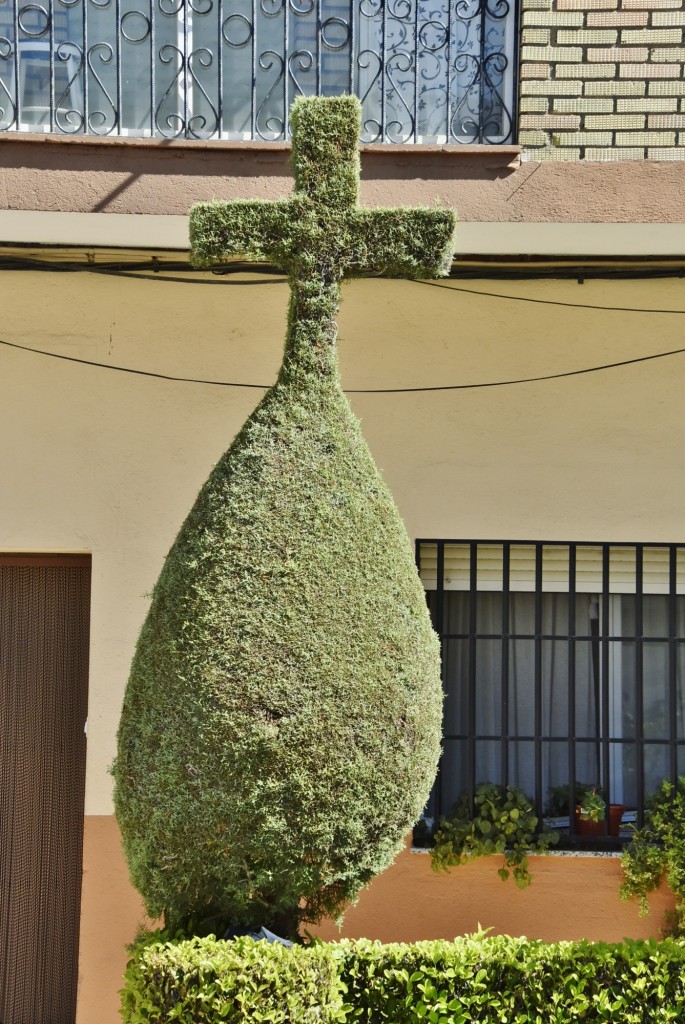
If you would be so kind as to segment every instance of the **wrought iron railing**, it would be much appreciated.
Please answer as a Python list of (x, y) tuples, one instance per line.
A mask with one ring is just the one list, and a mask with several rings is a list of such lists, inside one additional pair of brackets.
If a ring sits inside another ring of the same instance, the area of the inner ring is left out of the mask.
[(271, 140), (288, 138), (288, 107), (297, 95), (356, 93), (363, 100), (363, 142), (502, 143), (513, 141), (515, 126), (515, 59), (517, 27), (514, 0), (29, 0), (0, 0), (0, 130), (73, 134)]

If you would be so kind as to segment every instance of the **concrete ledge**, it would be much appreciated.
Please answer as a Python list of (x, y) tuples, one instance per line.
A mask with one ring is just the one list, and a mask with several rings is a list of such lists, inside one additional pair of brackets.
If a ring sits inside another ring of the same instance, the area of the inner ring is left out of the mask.
[[(283, 151), (290, 152), (292, 146), (290, 141), (245, 140), (235, 139), (199, 139), (122, 136), (109, 136), (31, 132), (5, 132), (0, 135), (0, 145), (19, 141), (28, 144), (133, 148), (155, 148), (183, 150), (213, 150), (253, 152)], [(419, 154), (424, 153), (483, 158), (508, 165), (513, 161), (519, 165), (523, 147), (515, 144), (501, 145), (408, 143), (361, 143), (359, 151), (390, 155), (401, 153)]]
[[(466, 222), (457, 224), (457, 251), (460, 256), (634, 257), (685, 257), (685, 224), (554, 223)], [(165, 215), (39, 212), (35, 211), (0, 211), (0, 246), (38, 248), (45, 246), (87, 249), (125, 249), (148, 252), (163, 250), (184, 253), (188, 248), (188, 216)]]
[(685, 255), (685, 224), (635, 223), (524, 223), (498, 222), (494, 223), (471, 223), (459, 224), (457, 230), (457, 247), (459, 253), (474, 255), (588, 257), (680, 257)]
[(61, 145), (82, 147), (149, 148), (197, 150), (216, 150), (291, 151), (290, 141), (271, 141), (259, 140), (249, 141), (224, 139), (214, 140), (126, 136), (87, 135), (8, 131), (0, 135), (0, 146), (14, 142), (53, 146)]
[[(597, 858), (620, 859), (621, 855), (621, 851), (590, 850), (561, 850), (551, 849), (542, 853), (536, 853), (530, 850), (530, 856), (544, 857), (571, 858)], [(430, 854), (430, 848), (416, 847), (412, 846), (410, 849), (410, 854), (417, 855)]]
[(188, 217), (171, 215), (160, 216), (140, 214), (66, 213), (39, 211), (0, 211), (0, 245), (45, 246), (57, 246), (87, 248), (128, 248), (138, 250), (171, 250), (184, 252), (188, 250)]

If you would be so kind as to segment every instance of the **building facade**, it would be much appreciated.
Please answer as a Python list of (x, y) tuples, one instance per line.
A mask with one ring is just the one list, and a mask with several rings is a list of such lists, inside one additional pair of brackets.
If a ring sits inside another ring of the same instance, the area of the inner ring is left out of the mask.
[[(0, 245), (3, 475), (0, 523), (0, 671), (1, 701), (0, 1019), (114, 1024), (127, 943), (145, 918), (123, 863), (112, 807), (109, 769), (130, 658), (162, 560), (209, 470), (249, 414), (279, 365), (289, 288), (278, 272), (236, 262), (206, 274), (187, 264), (187, 210), (199, 199), (280, 198), (291, 190), (287, 111), (295, 93), (357, 91), (364, 103), (361, 202), (366, 205), (447, 204), (460, 216), (453, 274), (438, 283), (363, 279), (345, 286), (339, 326), (342, 381), (407, 525), (443, 648), (446, 693), (444, 758), (429, 815), (447, 812), (455, 797), (482, 781), (515, 782), (545, 811), (552, 789), (578, 782), (598, 785), (636, 821), (658, 782), (685, 770), (685, 489), (681, 449), (685, 248), (685, 11), (681, 0), (526, 0), (521, 4), (267, 2), (31, 3), (0, 3)], [(449, 937), (485, 927), (549, 939), (659, 935), (670, 895), (660, 892), (647, 919), (618, 900), (617, 842), (606, 836), (582, 847), (571, 837), (566, 850), (532, 861), (533, 886), (520, 892), (485, 860), (436, 876), (425, 852), (407, 850), (346, 915), (342, 933), (392, 940)]]

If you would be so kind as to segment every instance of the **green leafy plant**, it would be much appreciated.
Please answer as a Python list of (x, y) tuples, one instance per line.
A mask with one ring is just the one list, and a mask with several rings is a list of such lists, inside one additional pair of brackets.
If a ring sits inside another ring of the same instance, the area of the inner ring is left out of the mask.
[[(571, 814), (570, 802), (571, 798), (571, 788), (569, 783), (549, 788), (549, 798), (545, 807), (545, 816), (550, 817), (556, 817), (567, 816)], [(575, 781), (574, 789), (575, 803), (582, 805), (586, 796), (591, 793), (595, 793), (603, 798), (603, 792), (600, 786)]]
[(194, 262), (203, 267), (238, 253), (249, 259), (268, 259), (288, 273), (291, 291), (284, 359), (276, 382), (211, 473), (166, 557), (137, 646), (123, 705), (115, 767), (115, 806), (131, 876), (152, 916), (163, 915), (169, 927), (222, 934), (231, 925), (295, 935), (301, 923), (339, 914), (373, 876), (391, 863), (427, 799), (439, 756), (442, 708), (439, 650), (405, 528), (342, 390), (337, 365), (336, 322), (342, 280), (368, 271), (415, 278), (446, 274), (451, 263), (454, 214), (444, 210), (365, 210), (357, 208), (361, 103), (349, 97), (298, 100), (291, 115), (296, 192), (280, 202), (202, 203), (190, 213)]
[(480, 856), (503, 855), (505, 865), (498, 870), (499, 877), (506, 881), (511, 874), (519, 889), (527, 887), (532, 880), (528, 867), (529, 852), (542, 853), (558, 841), (558, 836), (550, 830), (542, 827), (529, 799), (521, 790), (514, 786), (503, 787), (484, 782), (475, 788), (472, 810), (468, 795), (461, 796), (449, 818), (442, 818), (435, 834), (431, 857), (434, 870), (439, 871), (471, 861)]
[(665, 878), (676, 899), (675, 911), (671, 923), (671, 930), (680, 935), (685, 934), (685, 777), (681, 776), (675, 786), (669, 781), (663, 781), (655, 794), (648, 802), (643, 827), (635, 829), (633, 839), (622, 855), (621, 862), (623, 877), (620, 889), (621, 899), (638, 899), (641, 915), (648, 913), (647, 895), (655, 891)]
[(578, 802), (579, 806), (579, 816), (581, 820), (587, 821), (600, 822), (604, 820), (606, 812), (606, 806), (604, 797), (599, 790), (595, 788), (591, 788), (582, 796)]
[(151, 940), (135, 950), (127, 972), (121, 1008), (125, 1024), (162, 1024), (173, 1021), (201, 1024), (411, 1024), (559, 1024), (610, 1024), (675, 1024), (685, 1017), (685, 947), (678, 941), (634, 941), (615, 944), (580, 942), (547, 943), (519, 938), (478, 934), (453, 941), (428, 941), (411, 944), (389, 944), (360, 940), (285, 949), (243, 939), (227, 943), (209, 939), (178, 943)]

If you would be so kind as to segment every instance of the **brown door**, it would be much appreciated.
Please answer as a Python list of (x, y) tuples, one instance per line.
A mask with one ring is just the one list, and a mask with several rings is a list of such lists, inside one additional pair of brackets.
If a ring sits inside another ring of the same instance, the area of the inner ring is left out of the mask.
[(90, 577), (90, 556), (0, 555), (0, 1024), (73, 1024), (75, 1017), (78, 957), (86, 746), (84, 730), (87, 708)]

